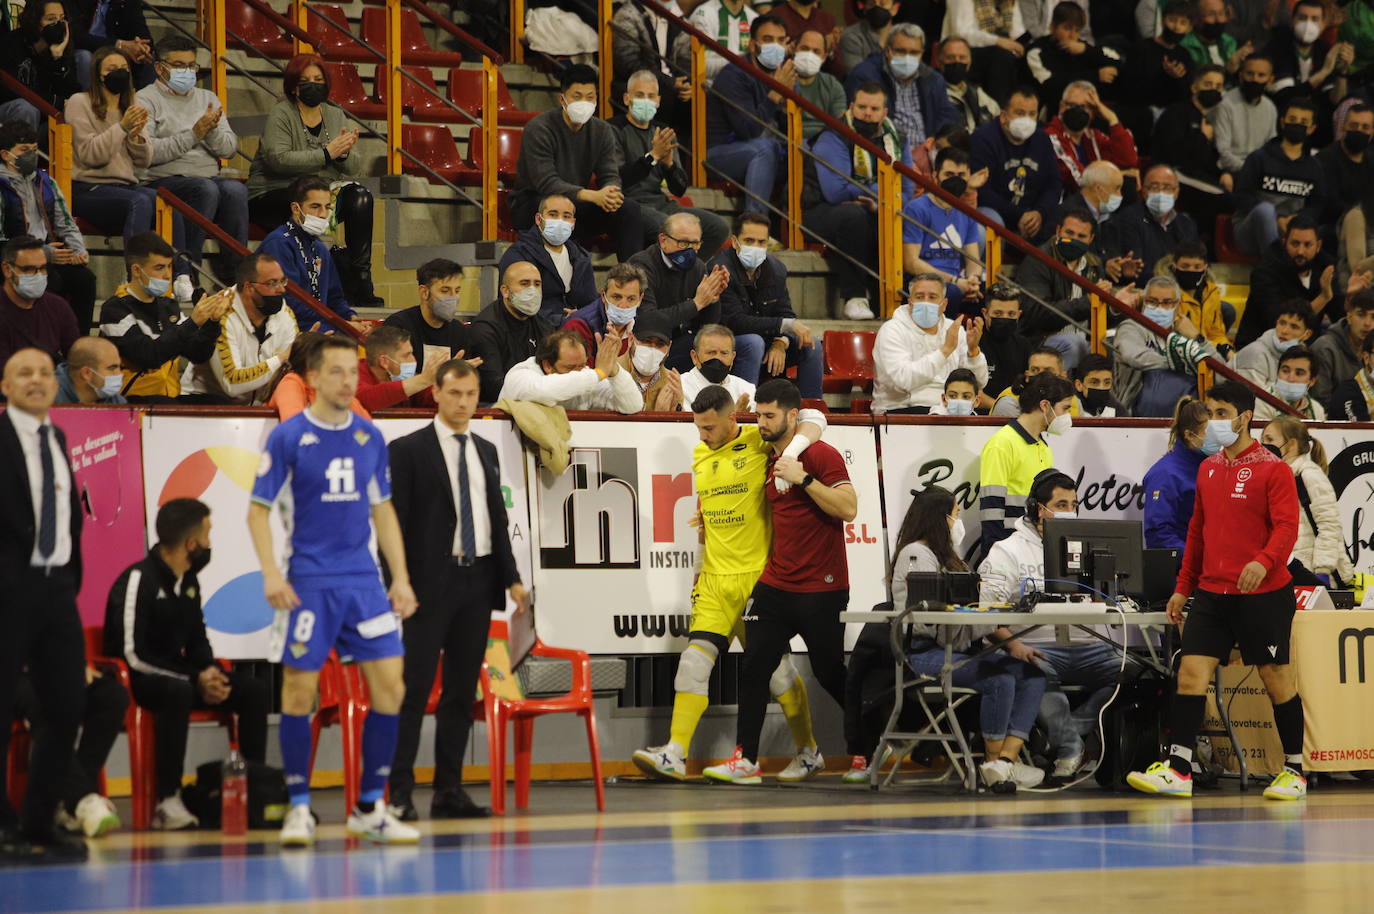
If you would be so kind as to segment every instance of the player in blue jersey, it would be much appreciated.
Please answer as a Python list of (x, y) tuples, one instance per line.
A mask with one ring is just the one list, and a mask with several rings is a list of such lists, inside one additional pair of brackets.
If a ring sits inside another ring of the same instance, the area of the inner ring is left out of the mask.
[[(312, 354), (305, 378), (317, 395), (313, 405), (272, 431), (257, 471), (248, 522), (262, 568), (267, 601), (278, 612), (274, 624), (271, 659), (284, 663), (280, 740), (291, 805), (280, 834), (284, 846), (308, 845), (314, 842), (315, 820), (309, 805), (311, 749), (310, 715), (317, 695), (319, 671), (334, 648), (345, 662), (358, 662), (367, 681), (371, 705), (363, 730), (363, 768), (359, 803), (346, 820), (348, 832), (381, 843), (414, 843), (421, 833), (393, 817), (382, 797), (394, 752), (403, 693), (403, 652), (399, 621), (414, 613), (417, 603), (409, 581), (398, 519), (391, 501), (387, 443), (374, 425), (349, 411), (359, 378), (356, 346), (351, 340), (331, 336)], [(291, 548), (286, 576), (278, 567), (269, 520), (271, 509), (280, 502)], [(393, 575), (389, 592), (385, 591), (372, 543), (372, 531)]]

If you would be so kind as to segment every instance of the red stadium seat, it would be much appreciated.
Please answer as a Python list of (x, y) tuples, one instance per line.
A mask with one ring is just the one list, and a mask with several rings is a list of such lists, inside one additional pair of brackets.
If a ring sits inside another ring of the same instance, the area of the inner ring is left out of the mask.
[(371, 120), (383, 120), (386, 116), (385, 106), (368, 95), (355, 63), (329, 61), (324, 65), (331, 85), (330, 98), (346, 110), (359, 118)]
[[(306, 31), (318, 54), (328, 60), (367, 63), (376, 63), (380, 59), (360, 43), (350, 26), (347, 16), (340, 6), (320, 4), (307, 5)], [(380, 42), (371, 42), (378, 52), (385, 53), (385, 39)], [(329, 23), (331, 22), (343, 27), (342, 31)]]
[(1216, 217), (1214, 241), (1215, 252), (1218, 262), (1236, 264), (1254, 265), (1258, 263), (1258, 258), (1250, 257), (1241, 253), (1236, 245), (1233, 217), (1228, 214), (1220, 214)]
[[(439, 175), (452, 182), (465, 185), (480, 184), (480, 170), (474, 182), (469, 165), (462, 158), (449, 128), (440, 125), (404, 124), (403, 129), (403, 148)], [(434, 177), (409, 158), (402, 155), (403, 173), (422, 176), (434, 183)]]
[[(515, 180), (520, 150), (522, 131), (511, 129), (498, 129), (497, 145), (498, 179), (509, 184)], [(478, 127), (469, 132), (468, 161), (470, 167), (478, 176), (477, 183), (480, 183), (480, 176), (484, 162), (482, 151), (483, 129)]]
[[(412, 122), (447, 123), (471, 125), (473, 120), (446, 103), (436, 84), (432, 71), (427, 67), (403, 67), (400, 79), (403, 108)], [(377, 97), (384, 104), (388, 96), (389, 86), (384, 67), (378, 67), (375, 84)], [(408, 78), (407, 74), (415, 79)]]
[[(401, 11), (401, 44), (403, 65), (454, 67), (462, 63), (462, 54), (455, 51), (438, 51), (431, 47), (425, 37), (417, 13), (409, 8)], [(386, 9), (370, 7), (363, 10), (362, 34), (365, 41), (380, 50), (385, 49), (386, 23)]]
[(225, 7), (227, 39), (230, 47), (258, 49), (270, 58), (282, 60), (291, 58), (294, 53), (293, 43), (280, 28), (241, 0), (228, 0)]
[[(482, 70), (454, 68), (448, 72), (448, 98), (461, 108), (479, 118), (481, 114), (484, 74)], [(498, 69), (497, 74), (498, 81), (497, 96), (498, 122), (499, 126), (523, 126), (539, 113), (521, 110), (515, 105), (504, 77)]]
[(869, 331), (839, 331), (831, 330), (825, 332), (822, 343), (825, 369), (822, 388), (826, 393), (850, 393), (854, 386), (865, 392), (871, 392), (874, 378), (873, 351), (877, 332)]

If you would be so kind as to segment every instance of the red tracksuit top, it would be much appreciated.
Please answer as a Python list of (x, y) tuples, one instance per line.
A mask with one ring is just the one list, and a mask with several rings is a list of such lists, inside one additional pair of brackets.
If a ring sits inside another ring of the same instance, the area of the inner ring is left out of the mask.
[(1299, 533), (1299, 505), (1293, 471), (1279, 458), (1256, 442), (1231, 461), (1222, 451), (1204, 460), (1199, 467), (1193, 515), (1189, 527), (1182, 566), (1175, 591), (1186, 596), (1199, 588), (1216, 594), (1238, 594), (1237, 580), (1246, 564), (1258, 560), (1269, 571), (1255, 592), (1269, 592), (1290, 585), (1292, 579), (1287, 566)]

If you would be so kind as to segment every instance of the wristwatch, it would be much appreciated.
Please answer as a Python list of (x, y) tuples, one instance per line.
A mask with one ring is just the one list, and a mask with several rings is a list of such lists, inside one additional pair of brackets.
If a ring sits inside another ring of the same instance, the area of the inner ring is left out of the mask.
[(804, 491), (814, 480), (814, 476), (808, 472), (798, 486)]

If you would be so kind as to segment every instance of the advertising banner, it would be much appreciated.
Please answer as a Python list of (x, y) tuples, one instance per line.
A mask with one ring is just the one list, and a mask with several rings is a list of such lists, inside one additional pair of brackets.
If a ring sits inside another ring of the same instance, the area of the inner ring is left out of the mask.
[(70, 463), (83, 508), (82, 551), (83, 579), (77, 602), (84, 626), (103, 626), (107, 597), (112, 584), (125, 568), (141, 559), (147, 550), (144, 535), (144, 504), (139, 415), (133, 411), (68, 407), (51, 410), (52, 420), (66, 435)]
[(1374, 611), (1313, 611), (1299, 612), (1295, 617), (1292, 644), (1292, 660), (1297, 676), (1298, 691), (1303, 698), (1306, 731), (1304, 743), (1305, 765), (1313, 771), (1374, 770), (1374, 681), (1374, 663), (1369, 659), (1374, 643)]
[[(155, 541), (154, 524), (158, 506), (175, 497), (194, 497), (206, 502), (212, 509), (213, 562), (200, 574), (207, 628), (217, 656), (232, 659), (265, 658), (274, 610), (265, 601), (261, 574), (246, 523), (250, 495), (260, 453), (276, 420), (264, 418), (169, 418), (143, 416), (148, 542)], [(520, 444), (508, 420), (475, 419), (472, 430), (495, 444), (499, 452), (512, 541), (524, 580), (530, 580), (527, 497)], [(428, 424), (430, 420), (394, 420), (378, 420), (377, 424), (388, 441)], [(285, 555), (285, 532), (276, 511), (271, 520), (279, 555)]]
[[(593, 652), (617, 654), (675, 652), (686, 646), (698, 532), (689, 522), (697, 509), (690, 461), (699, 436), (691, 423), (640, 423), (580, 421), (573, 425), (571, 467), (558, 478), (530, 463), (530, 475), (534, 483), (537, 624), (542, 640)], [(843, 454), (860, 502), (858, 516), (846, 529), (852, 607), (868, 608), (884, 599), (885, 546), (883, 542), (877, 464), (871, 427), (829, 427), (824, 439)]]

